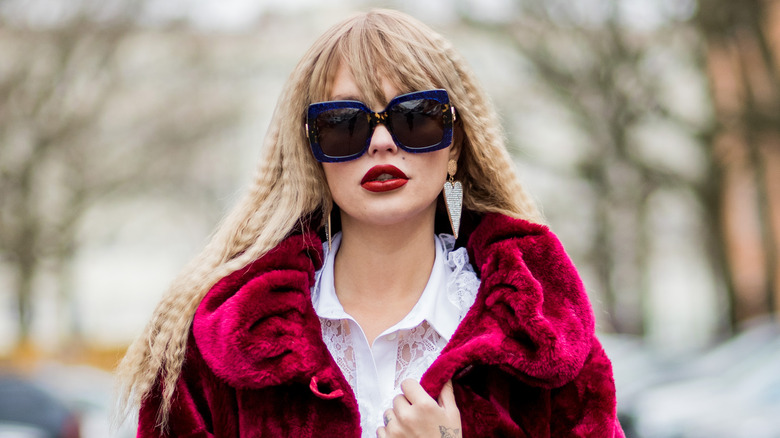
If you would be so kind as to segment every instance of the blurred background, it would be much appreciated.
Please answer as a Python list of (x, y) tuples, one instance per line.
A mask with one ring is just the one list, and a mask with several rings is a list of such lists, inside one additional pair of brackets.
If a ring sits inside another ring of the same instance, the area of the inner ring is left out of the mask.
[(780, 437), (780, 329), (777, 323), (780, 263), (780, 0), (434, 0), (422, 1), (301, 0), (0, 0), (0, 437), (134, 437), (133, 421), (109, 431), (112, 370), (179, 269), (201, 249), (217, 222), (249, 183), (276, 99), (294, 64), (319, 34), (350, 13), (377, 7), (393, 7), (420, 18), (450, 39), (470, 63), (499, 110), (519, 173), (579, 268), (595, 308), (601, 338), (614, 364), (621, 420), (629, 437)]

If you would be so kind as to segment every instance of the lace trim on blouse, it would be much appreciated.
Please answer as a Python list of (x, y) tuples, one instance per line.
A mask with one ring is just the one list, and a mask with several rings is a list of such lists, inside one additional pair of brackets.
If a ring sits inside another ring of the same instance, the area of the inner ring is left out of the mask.
[[(383, 405), (390, 407), (393, 395), (400, 393), (400, 383), (409, 377), (418, 381), (438, 356), (448, 341), (437, 332), (425, 319), (421, 324), (409, 330), (399, 330), (395, 379), (394, 383), (395, 393), (387, 400), (383, 400)], [(439, 237), (444, 245), (445, 261), (448, 272), (446, 284), (446, 297), (459, 311), (457, 322), (461, 322), (474, 302), (480, 285), (480, 281), (469, 261), (467, 250), (463, 247), (453, 250), (455, 243), (454, 236), (440, 233)], [(352, 331), (347, 319), (336, 320), (320, 317), (323, 339), (325, 344), (359, 399), (355, 351), (353, 346)]]
[(455, 244), (455, 237), (448, 234), (440, 234), (439, 236), (445, 247), (445, 251), (447, 255), (446, 262), (448, 268), (451, 272), (447, 280), (447, 294), (448, 300), (454, 304), (460, 311), (458, 318), (459, 322), (462, 321), (468, 311), (474, 303), (480, 284), (480, 280), (476, 275), (473, 268), (470, 263), (467, 250), (463, 247), (457, 249), (453, 251)]

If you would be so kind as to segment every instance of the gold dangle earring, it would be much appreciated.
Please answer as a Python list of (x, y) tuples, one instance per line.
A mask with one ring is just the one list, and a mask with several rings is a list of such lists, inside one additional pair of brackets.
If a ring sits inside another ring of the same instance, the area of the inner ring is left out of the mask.
[(455, 181), (454, 177), (457, 171), (457, 160), (451, 159), (448, 163), (448, 179), (444, 184), (444, 195), (445, 203), (448, 215), (454, 236), (457, 240), (461, 217), (463, 192), (461, 181)]

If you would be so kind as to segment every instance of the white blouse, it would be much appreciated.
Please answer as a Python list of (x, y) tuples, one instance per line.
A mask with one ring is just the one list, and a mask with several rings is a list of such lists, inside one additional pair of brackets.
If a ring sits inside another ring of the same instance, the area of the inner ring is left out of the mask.
[(419, 300), (408, 314), (400, 321), (380, 334), (371, 346), (357, 321), (345, 312), (336, 295), (333, 276), (334, 260), (341, 241), (341, 233), (333, 236), (331, 252), (324, 244), (325, 258), (323, 266), (316, 274), (316, 280), (311, 292), (314, 308), (320, 319), (324, 342), (355, 393), (359, 407), (363, 437), (375, 437), (377, 428), (383, 424), (382, 413), (392, 406), (392, 398), (401, 393), (400, 383), (409, 377), (418, 381), (442, 350), (474, 302), (480, 282), (469, 262), (467, 250), (463, 248), (454, 249), (455, 240), (452, 235), (444, 234), (434, 236), (436, 252), (434, 264), (427, 284)]

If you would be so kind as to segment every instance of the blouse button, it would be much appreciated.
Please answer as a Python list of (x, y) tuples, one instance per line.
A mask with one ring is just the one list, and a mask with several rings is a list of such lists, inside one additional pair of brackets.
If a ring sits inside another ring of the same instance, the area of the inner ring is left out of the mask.
[(392, 333), (387, 336), (387, 339), (391, 341), (395, 340), (397, 336), (396, 333)]

